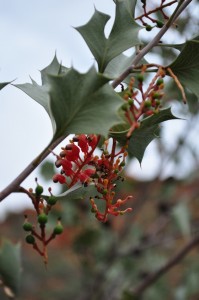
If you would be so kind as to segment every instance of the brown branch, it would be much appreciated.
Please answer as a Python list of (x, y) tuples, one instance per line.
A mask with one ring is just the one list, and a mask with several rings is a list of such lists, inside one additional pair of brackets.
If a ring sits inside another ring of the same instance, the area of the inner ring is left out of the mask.
[[(150, 14), (157, 12), (157, 11), (162, 9), (173, 4), (177, 2), (177, 0), (174, 0), (166, 4), (164, 4), (161, 6), (147, 12), (147, 16)], [(146, 14), (142, 14), (144, 15), (140, 15), (140, 16), (135, 18), (135, 20), (138, 20), (144, 18), (142, 17), (146, 17)]]
[(175, 255), (163, 266), (159, 268), (156, 272), (149, 274), (143, 282), (134, 289), (132, 293), (134, 296), (138, 296), (140, 295), (149, 287), (155, 282), (163, 275), (167, 272), (173, 267), (181, 261), (191, 250), (199, 244), (199, 235), (194, 238), (188, 243)]
[(44, 160), (59, 143), (66, 138), (66, 136), (62, 136), (53, 142), (46, 148), (42, 151), (40, 155), (35, 159), (18, 175), (6, 188), (0, 192), (0, 202), (13, 192), (19, 192), (19, 187), (22, 182), (27, 178), (27, 176), (31, 174), (34, 169)]
[(186, 0), (182, 3), (181, 1), (178, 5), (176, 9), (168, 21), (161, 29), (151, 42), (150, 42), (137, 54), (132, 63), (120, 76), (113, 81), (112, 86), (114, 88), (115, 88), (130, 74), (140, 61), (153, 47), (157, 45), (159, 41), (162, 37), (176, 20), (178, 17), (183, 11), (191, 2), (193, 0)]

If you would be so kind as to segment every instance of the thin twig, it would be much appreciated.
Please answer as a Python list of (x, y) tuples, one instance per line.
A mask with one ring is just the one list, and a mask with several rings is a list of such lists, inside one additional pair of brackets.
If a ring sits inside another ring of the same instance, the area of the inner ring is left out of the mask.
[(172, 68), (167, 67), (169, 68), (166, 68), (166, 69), (170, 75), (174, 80), (177, 86), (180, 90), (182, 95), (182, 98), (185, 105), (186, 103), (186, 97), (184, 89), (182, 85), (177, 77), (173, 72), (171, 69)]
[(20, 191), (18, 190), (20, 185), (27, 177), (27, 176), (31, 174), (33, 170), (35, 170), (38, 165), (50, 154), (53, 149), (63, 141), (66, 137), (67, 136), (62, 136), (49, 145), (48, 147), (43, 150), (39, 156), (35, 159), (18, 175), (5, 189), (0, 192), (0, 202), (13, 192)]
[(175, 21), (178, 17), (183, 11), (192, 1), (193, 0), (186, 0), (182, 3), (180, 2), (177, 7), (176, 9), (168, 21), (161, 29), (151, 42), (150, 42), (137, 54), (132, 63), (120, 76), (113, 81), (112, 86), (114, 88), (115, 88), (131, 73), (134, 68), (141, 60), (153, 47), (157, 45), (162, 37)]
[(140, 295), (149, 287), (155, 282), (163, 275), (168, 271), (182, 260), (191, 250), (199, 244), (199, 234), (198, 236), (194, 238), (188, 243), (175, 255), (163, 266), (159, 268), (156, 272), (149, 274), (144, 281), (133, 290), (132, 294), (136, 296)]
[[(152, 10), (147, 12), (147, 15), (154, 13), (161, 9), (166, 8), (164, 7), (170, 6), (178, 1), (176, 0), (174, 0), (166, 4), (163, 4), (163, 5)], [(146, 14), (144, 14), (140, 15), (140, 16), (135, 18), (135, 20), (138, 20), (144, 18), (142, 17), (146, 17)]]

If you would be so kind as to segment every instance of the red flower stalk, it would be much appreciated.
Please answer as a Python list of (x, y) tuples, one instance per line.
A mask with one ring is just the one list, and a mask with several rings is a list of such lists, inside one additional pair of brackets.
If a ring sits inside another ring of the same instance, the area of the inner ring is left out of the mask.
[(143, 87), (144, 79), (144, 75), (147, 68), (155, 66), (151, 64), (142, 66), (141, 73), (137, 75), (137, 80), (138, 82), (136, 90), (134, 87), (135, 81), (134, 77), (131, 78), (128, 88), (125, 93), (123, 99), (124, 97), (125, 104), (121, 107), (123, 108), (126, 119), (130, 126), (129, 130), (127, 134), (127, 138), (130, 138), (135, 129), (139, 128), (140, 124), (140, 119), (143, 117), (150, 116), (158, 113), (161, 106), (161, 100), (164, 94), (163, 92), (164, 84), (163, 78), (165, 75), (165, 71), (162, 66), (155, 65), (158, 69), (157, 73), (155, 75), (152, 79), (145, 92)]

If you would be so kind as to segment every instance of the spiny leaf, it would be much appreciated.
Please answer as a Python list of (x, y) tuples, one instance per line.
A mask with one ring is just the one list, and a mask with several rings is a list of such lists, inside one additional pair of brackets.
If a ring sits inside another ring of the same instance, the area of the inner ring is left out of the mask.
[(88, 133), (86, 134), (95, 133), (107, 136), (109, 128), (120, 121), (117, 111), (121, 105), (121, 99), (108, 83), (109, 79), (101, 74), (97, 73), (93, 67), (85, 74), (81, 74), (77, 71), (71, 68), (65, 75), (59, 76), (49, 76), (50, 88), (50, 103), (51, 109), (56, 125), (56, 129), (54, 137), (55, 138), (72, 133)]
[(61, 67), (61, 66), (57, 59), (56, 55), (55, 55), (53, 60), (49, 66), (48, 66), (42, 70), (41, 69), (41, 73), (42, 85), (48, 84), (48, 75), (58, 75), (60, 73)]
[(47, 67), (42, 70), (41, 71), (41, 76), (42, 84), (41, 86), (39, 85), (31, 78), (32, 83), (20, 84), (14, 85), (17, 87), (27, 94), (29, 96), (36, 101), (41, 105), (42, 105), (50, 117), (51, 119), (52, 117), (50, 109), (50, 102), (49, 95), (48, 90), (49, 92), (48, 78), (47, 74), (52, 75), (59, 75), (59, 74), (61, 70), (61, 66), (58, 62), (56, 55), (55, 55), (52, 61)]
[(75, 70), (66, 68), (59, 65), (55, 56), (52, 62), (48, 67), (41, 71), (42, 79), (42, 84), (40, 87), (33, 79), (31, 84), (16, 85), (45, 108), (51, 120), (54, 134), (53, 140), (71, 133), (93, 133), (107, 135), (109, 128), (120, 121), (117, 111), (121, 104), (121, 100), (108, 83), (110, 79), (100, 74), (96, 73), (95, 69), (91, 68), (87, 73), (82, 74)]
[[(141, 124), (140, 128), (136, 129), (133, 133), (129, 141), (128, 148), (128, 152), (131, 157), (136, 157), (141, 165), (145, 150), (152, 140), (159, 136), (159, 124), (165, 121), (175, 119), (179, 119), (173, 115), (170, 108), (162, 110), (161, 110), (160, 112), (152, 116), (145, 118), (141, 123)], [(123, 124), (113, 127), (113, 133), (111, 130), (110, 135), (111, 136), (115, 138), (123, 145), (127, 143), (126, 135), (128, 131), (129, 130), (124, 127), (128, 126), (126, 124)]]
[(18, 292), (21, 278), (21, 272), (20, 251), (20, 244), (16, 244), (16, 245), (12, 244), (11, 242), (7, 240), (3, 240), (2, 244), (0, 248), (0, 273), (4, 286), (9, 288), (8, 291), (15, 296)]
[(198, 85), (199, 79), (199, 41), (192, 40), (187, 42), (186, 43), (181, 52), (175, 61), (170, 65), (168, 67), (172, 69), (173, 73), (177, 76), (178, 80), (187, 88), (190, 89), (199, 99), (199, 83)]
[(165, 121), (176, 119), (179, 119), (173, 115), (170, 108), (167, 109), (161, 110), (160, 112), (143, 120), (141, 124), (140, 128), (136, 129), (131, 138), (130, 138), (128, 151), (130, 156), (135, 157), (137, 158), (140, 164), (141, 164), (144, 154), (145, 151), (147, 147), (151, 141), (159, 136), (159, 124)]
[(111, 60), (126, 50), (138, 44), (139, 44), (138, 33), (141, 27), (135, 22), (133, 18), (135, 6), (136, 1), (130, 0), (121, 0), (116, 2), (116, 14), (114, 23), (112, 29), (108, 38), (105, 37), (104, 30), (106, 24), (111, 17), (96, 10), (93, 15), (89, 22), (85, 25), (75, 28), (81, 34), (98, 63), (99, 70), (102, 74), (106, 67)]
[(50, 108), (49, 89), (48, 75), (54, 75), (65, 74), (69, 69), (59, 64), (56, 55), (55, 55), (51, 63), (47, 67), (42, 70), (41, 71), (41, 76), (42, 84), (41, 86), (36, 83), (33, 79), (31, 79), (32, 83), (20, 84), (14, 85), (23, 91), (29, 96), (39, 103), (41, 105), (42, 105), (52, 120), (52, 116)]
[(11, 82), (3, 82), (1, 83), (0, 84), (0, 90), (4, 88), (4, 87), (10, 83)]

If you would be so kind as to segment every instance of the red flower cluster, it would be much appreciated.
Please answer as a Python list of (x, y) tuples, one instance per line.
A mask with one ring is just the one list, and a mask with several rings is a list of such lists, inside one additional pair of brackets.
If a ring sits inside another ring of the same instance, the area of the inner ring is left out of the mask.
[[(113, 139), (111, 147), (109, 141), (105, 141), (102, 150), (101, 157), (94, 155), (94, 152), (100, 140), (100, 136), (92, 135), (88, 135), (80, 134), (82, 135), (75, 136), (65, 148), (63, 148), (55, 163), (56, 167), (61, 167), (61, 174), (57, 174), (53, 176), (53, 181), (65, 184), (70, 188), (79, 181), (86, 186), (90, 184), (94, 184), (96, 188), (96, 195), (94, 198), (90, 198), (92, 208), (91, 212), (95, 213), (96, 219), (106, 223), (108, 214), (111, 214), (115, 216), (121, 215), (128, 211), (132, 211), (131, 207), (124, 210), (117, 210), (121, 205), (125, 204), (129, 197), (123, 200), (120, 199), (114, 202), (114, 198), (115, 194), (114, 189), (116, 186), (115, 181), (121, 179), (119, 175), (125, 164), (125, 157), (127, 156), (126, 147), (122, 147), (121, 150), (116, 153), (116, 140)], [(104, 213), (100, 212), (95, 201), (99, 201), (104, 200), (106, 205)]]
[(89, 182), (91, 175), (95, 174), (95, 170), (91, 165), (91, 167), (87, 165), (93, 160), (93, 153), (97, 146), (99, 139), (96, 135), (91, 135), (87, 136), (83, 134), (74, 137), (70, 144), (66, 145), (62, 150), (59, 156), (57, 156), (56, 167), (62, 167), (61, 174), (57, 174), (53, 176), (53, 181), (63, 184), (65, 183), (68, 187), (72, 187), (76, 182), (80, 181), (85, 184)]

